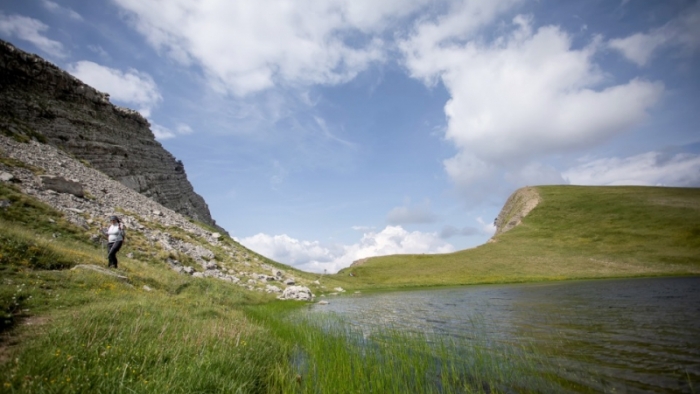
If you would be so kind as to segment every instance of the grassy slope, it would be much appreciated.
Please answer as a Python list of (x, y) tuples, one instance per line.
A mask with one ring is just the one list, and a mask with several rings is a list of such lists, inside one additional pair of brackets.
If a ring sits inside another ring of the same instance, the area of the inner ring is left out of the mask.
[(346, 268), (338, 274), (338, 279), (346, 281), (349, 288), (449, 285), (535, 281), (590, 278), (668, 275), (700, 275), (700, 189), (647, 187), (611, 187), (543, 186), (536, 188), (541, 198), (540, 204), (515, 228), (497, 237), (496, 241), (471, 249), (443, 255), (396, 255), (373, 258), (359, 266)]
[[(299, 328), (280, 321), (278, 316), (297, 303), (272, 303), (261, 310), (259, 306), (272, 298), (213, 279), (197, 279), (177, 274), (167, 268), (158, 250), (148, 250), (148, 243), (133, 233), (121, 258), (119, 273), (128, 276), (128, 281), (90, 271), (66, 269), (79, 263), (105, 265), (103, 250), (87, 241), (87, 232), (66, 222), (59, 212), (0, 183), (0, 198), (12, 201), (11, 207), (0, 210), (0, 392), (38, 393), (45, 392), (338, 392), (338, 388), (397, 385), (408, 375), (385, 362), (390, 359), (413, 371), (420, 358), (407, 356), (416, 349), (391, 346), (372, 364), (364, 353), (332, 352), (336, 349), (352, 349), (344, 340), (318, 335), (317, 331)], [(433, 285), (593, 277), (681, 274), (699, 274), (700, 226), (700, 189), (543, 187), (538, 189), (544, 201), (516, 228), (498, 237), (498, 242), (449, 255), (391, 256), (375, 259), (351, 270), (358, 276), (336, 275), (322, 279), (329, 286), (341, 284), (349, 288)], [(308, 350), (308, 370), (301, 385), (293, 359), (299, 345)], [(462, 381), (465, 376), (487, 376), (482, 372), (457, 371), (453, 384), (483, 387), (481, 382)], [(489, 381), (513, 384), (513, 377), (498, 371)], [(336, 365), (355, 365), (352, 370), (335, 373)], [(136, 259), (124, 257), (131, 247)], [(399, 386), (389, 392), (406, 392)]]
[[(163, 260), (168, 254), (151, 246), (138, 232), (132, 232), (120, 256), (119, 272), (126, 280), (84, 269), (68, 269), (78, 264), (106, 265), (104, 250), (88, 241), (90, 233), (66, 221), (61, 213), (5, 184), (0, 183), (0, 200), (11, 201), (11, 206), (0, 209), (0, 393), (109, 392), (262, 392), (279, 391), (278, 384), (294, 380), (287, 361), (289, 348), (261, 325), (250, 320), (244, 309), (274, 300), (274, 296), (250, 291), (216, 279), (199, 279), (175, 273)], [(296, 303), (279, 303), (282, 310), (294, 307)], [(125, 257), (130, 250), (136, 255), (134, 259)]]

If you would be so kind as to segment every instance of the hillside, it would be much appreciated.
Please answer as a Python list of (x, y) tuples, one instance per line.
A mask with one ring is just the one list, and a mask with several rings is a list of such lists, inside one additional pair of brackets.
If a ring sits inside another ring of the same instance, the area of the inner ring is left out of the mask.
[[(36, 139), (60, 148), (128, 187), (173, 210), (186, 216), (215, 227), (215, 222), (204, 199), (195, 192), (187, 177), (183, 163), (163, 148), (155, 138), (148, 121), (136, 111), (114, 105), (110, 101), (109, 95), (93, 88), (40, 57), (23, 51), (0, 39), (0, 134), (18, 139)], [(225, 233), (224, 229), (218, 228), (219, 232)]]
[[(0, 135), (0, 377), (0, 392), (38, 393), (43, 392), (269, 392), (276, 385), (294, 378), (289, 361), (290, 344), (273, 335), (265, 325), (252, 319), (251, 306), (271, 303), (288, 289), (308, 286), (316, 297), (333, 292), (338, 282), (329, 278), (302, 272), (262, 257), (211, 226), (195, 221), (153, 201), (51, 145), (23, 138), (10, 138)], [(127, 224), (127, 239), (119, 254), (119, 269), (107, 269), (105, 245), (99, 230), (106, 225), (106, 218), (115, 213)], [(298, 307), (296, 301), (278, 304), (281, 310)]]
[(497, 220), (498, 230), (490, 242), (475, 248), (444, 255), (398, 255), (370, 258), (361, 265), (348, 267), (337, 274), (339, 280), (347, 281), (347, 287), (395, 287), (517, 282), (574, 279), (671, 275), (700, 275), (700, 189), (652, 187), (615, 187), (541, 186), (519, 190), (508, 200)]

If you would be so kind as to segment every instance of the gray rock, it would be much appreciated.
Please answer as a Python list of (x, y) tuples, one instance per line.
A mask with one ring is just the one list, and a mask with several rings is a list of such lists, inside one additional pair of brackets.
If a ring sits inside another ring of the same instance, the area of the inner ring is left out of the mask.
[(314, 297), (310, 289), (306, 287), (302, 286), (290, 286), (285, 289), (281, 295), (276, 298), (283, 300), (311, 301)]
[(14, 175), (11, 174), (7, 172), (0, 172), (0, 181), (6, 182), (10, 182), (14, 180), (15, 179)]
[(285, 286), (286, 285), (288, 286), (292, 285), (295, 285), (295, 280), (291, 278), (289, 278), (284, 281)]
[(182, 268), (182, 270), (185, 274), (192, 275), (195, 273), (194, 267), (186, 266)]
[(266, 285), (265, 290), (269, 293), (279, 293), (283, 291), (278, 287), (273, 285)]
[(11, 201), (7, 200), (0, 200), (0, 208), (7, 208), (11, 206)]
[(72, 180), (68, 180), (60, 176), (44, 175), (40, 176), (42, 187), (45, 190), (52, 190), (61, 193), (71, 194), (78, 197), (84, 197), (83, 185), (80, 183)]
[(206, 276), (203, 273), (199, 272), (194, 272), (193, 274), (192, 272), (192, 277), (199, 278), (203, 278)]

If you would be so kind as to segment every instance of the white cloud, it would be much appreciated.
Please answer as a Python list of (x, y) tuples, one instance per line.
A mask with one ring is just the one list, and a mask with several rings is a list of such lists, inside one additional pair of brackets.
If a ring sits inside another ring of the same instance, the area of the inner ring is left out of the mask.
[(400, 226), (388, 226), (378, 233), (372, 232), (365, 233), (360, 241), (351, 245), (344, 245), (324, 246), (317, 241), (301, 241), (285, 235), (275, 235), (259, 234), (238, 240), (245, 246), (267, 257), (303, 270), (313, 272), (322, 272), (326, 271), (333, 273), (348, 266), (354, 261), (367, 257), (395, 254), (446, 253), (454, 251), (454, 247), (441, 239), (436, 233), (408, 232)]
[(669, 155), (658, 152), (649, 152), (625, 158), (617, 158), (617, 157), (594, 160), (570, 169), (564, 172), (563, 176), (573, 184), (582, 185), (636, 185), (696, 187), (700, 186), (700, 155), (687, 153), (681, 153), (673, 155)]
[(374, 33), (390, 28), (394, 20), (413, 11), (428, 0), (411, 1), (335, 0), (324, 1), (276, 0), (257, 2), (242, 0), (205, 0), (201, 1), (177, 0), (156, 3), (137, 0), (113, 0), (128, 12), (134, 26), (154, 47), (186, 65), (195, 63), (202, 66), (214, 89), (242, 96), (280, 85), (295, 87), (313, 84), (336, 84), (346, 82), (373, 63), (384, 59), (383, 42)]
[(700, 47), (700, 4), (697, 3), (683, 12), (682, 15), (660, 27), (652, 29), (647, 33), (636, 33), (624, 38), (613, 39), (609, 41), (608, 45), (612, 48), (619, 51), (629, 60), (640, 66), (644, 66), (648, 64), (657, 50), (662, 47), (667, 46), (677, 46), (690, 53), (697, 51)]
[(480, 217), (478, 217), (477, 220), (481, 227), (481, 231), (486, 234), (491, 235), (495, 234), (496, 228), (494, 222), (490, 222), (485, 221)]
[(47, 38), (42, 34), (50, 28), (46, 25), (37, 19), (16, 15), (6, 15), (0, 12), (0, 32), (8, 36), (15, 37), (22, 40), (30, 42), (42, 51), (58, 58), (63, 58), (66, 56), (63, 46), (60, 42)]
[(151, 126), (151, 130), (153, 133), (156, 139), (160, 140), (164, 140), (173, 138), (177, 135), (173, 131), (163, 126), (156, 124), (152, 124)]
[(514, 185), (533, 185), (556, 184), (562, 184), (569, 183), (562, 176), (560, 171), (551, 166), (536, 162), (533, 162), (521, 167), (507, 171), (504, 176), (505, 180)]
[(643, 66), (647, 64), (655, 50), (667, 42), (669, 38), (663, 34), (653, 34), (637, 33), (625, 38), (619, 39), (611, 39), (608, 44), (610, 47), (619, 51), (629, 60), (640, 66)]
[(356, 231), (366, 232), (371, 230), (375, 228), (372, 226), (353, 226), (350, 228)]
[(169, 139), (174, 138), (179, 135), (187, 135), (193, 133), (193, 131), (189, 125), (182, 123), (177, 124), (174, 130), (155, 123), (151, 122), (151, 129), (156, 139), (161, 140)]
[(387, 215), (387, 222), (392, 225), (411, 224), (417, 224), (432, 223), (436, 221), (438, 217), (431, 209), (430, 202), (427, 200), (421, 204), (410, 205), (410, 201), (406, 201), (405, 205), (403, 206), (393, 208)]
[(81, 15), (68, 7), (64, 7), (52, 1), (46, 0), (42, 0), (42, 5), (50, 11), (58, 14), (65, 15), (72, 19), (82, 21), (83, 19)]
[(80, 61), (69, 66), (67, 71), (87, 84), (101, 91), (108, 93), (112, 99), (131, 105), (138, 107), (138, 111), (145, 117), (149, 117), (151, 110), (163, 99), (155, 82), (148, 74), (131, 69), (126, 72), (104, 66), (88, 61)]
[(469, 35), (451, 25), (430, 22), (418, 26), (415, 35), (400, 44), (406, 58), (405, 63), (413, 76), (429, 84), (438, 78), (447, 89), (451, 97), (445, 106), (448, 124), (445, 136), (459, 150), (455, 156), (444, 161), (445, 171), (459, 188), (466, 189), (505, 171), (512, 171), (545, 155), (577, 150), (596, 145), (638, 123), (645, 118), (647, 110), (659, 100), (664, 90), (663, 84), (636, 79), (620, 85), (603, 86), (605, 75), (592, 60), (602, 44), (598, 37), (582, 49), (573, 49), (569, 34), (554, 26), (547, 26), (534, 30), (530, 17), (516, 16), (510, 32), (489, 42), (479, 39), (468, 40)]

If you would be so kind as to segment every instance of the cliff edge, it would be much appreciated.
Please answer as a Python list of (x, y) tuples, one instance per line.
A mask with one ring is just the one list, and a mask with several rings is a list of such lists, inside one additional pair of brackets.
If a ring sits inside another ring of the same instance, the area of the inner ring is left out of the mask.
[(521, 223), (522, 219), (530, 213), (540, 202), (540, 197), (536, 189), (529, 187), (525, 187), (515, 191), (508, 199), (499, 214), (495, 222), (496, 227), (496, 231), (491, 241), (497, 236), (508, 231)]
[(92, 88), (39, 56), (27, 53), (0, 39), (0, 132), (8, 136), (32, 138), (60, 148), (128, 187), (177, 212), (220, 229), (212, 218), (208, 206), (202, 197), (195, 192), (186, 175), (183, 163), (175, 158), (156, 141), (148, 121), (136, 111), (116, 106), (109, 102), (109, 95)]

